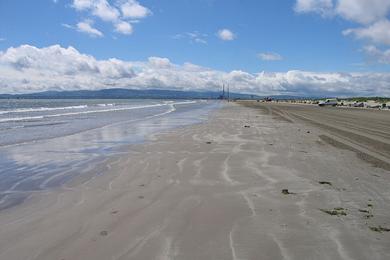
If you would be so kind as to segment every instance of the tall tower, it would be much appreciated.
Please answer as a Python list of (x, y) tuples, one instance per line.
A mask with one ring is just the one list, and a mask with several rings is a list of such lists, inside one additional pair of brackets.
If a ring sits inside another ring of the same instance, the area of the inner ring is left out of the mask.
[(225, 98), (225, 87), (223, 83), (223, 89), (222, 96), (222, 100), (226, 99)]
[(227, 85), (227, 97), (228, 103), (230, 100), (230, 87), (231, 86)]

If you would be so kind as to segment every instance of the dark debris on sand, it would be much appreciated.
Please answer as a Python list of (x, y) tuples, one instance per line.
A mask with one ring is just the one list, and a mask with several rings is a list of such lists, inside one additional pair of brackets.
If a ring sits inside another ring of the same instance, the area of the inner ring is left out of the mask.
[(287, 195), (288, 195), (297, 194), (292, 192), (291, 192), (287, 189), (282, 189), (282, 194)]
[(384, 232), (390, 232), (390, 228), (383, 227), (379, 225), (380, 226), (374, 227), (376, 226), (372, 226), (368, 227), (371, 228), (369, 229), (375, 232), (383, 233)]
[(340, 207), (337, 207), (332, 210), (326, 209), (320, 209), (320, 211), (321, 211), (328, 214), (332, 216), (346, 216), (347, 214), (345, 209)]

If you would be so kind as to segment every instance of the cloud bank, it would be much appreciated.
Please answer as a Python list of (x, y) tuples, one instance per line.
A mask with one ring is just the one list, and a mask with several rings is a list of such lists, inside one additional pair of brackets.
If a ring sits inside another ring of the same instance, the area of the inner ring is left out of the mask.
[(117, 59), (98, 60), (92, 56), (81, 53), (73, 47), (64, 48), (58, 45), (41, 48), (28, 45), (22, 45), (15, 48), (10, 48), (0, 54), (0, 93), (27, 93), (50, 90), (92, 90), (108, 88), (159, 89), (193, 90), (198, 91), (212, 90), (219, 91), (222, 83), (229, 84), (232, 91), (263, 95), (280, 94), (316, 96), (321, 95), (334, 96), (379, 95), (390, 95), (390, 73), (321, 73), (295, 70), (286, 72), (268, 72), (250, 73), (239, 70), (227, 72), (207, 68), (188, 63), (178, 65), (171, 62), (168, 58), (158, 57), (151, 57), (146, 61), (125, 61)]

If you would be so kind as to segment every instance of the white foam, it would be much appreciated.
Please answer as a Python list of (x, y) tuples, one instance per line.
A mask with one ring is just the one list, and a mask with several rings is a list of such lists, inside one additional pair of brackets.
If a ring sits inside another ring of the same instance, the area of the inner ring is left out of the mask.
[(13, 110), (6, 110), (0, 111), (0, 115), (5, 114), (19, 113), (36, 112), (52, 111), (61, 110), (81, 109), (87, 108), (89, 106), (87, 105), (77, 105), (79, 106), (75, 106), (57, 107), (47, 107), (29, 108), (21, 108)]
[(72, 112), (56, 114), (38, 116), (22, 117), (6, 118), (0, 119), (0, 123), (9, 122), (25, 121), (30, 120), (34, 120), (48, 118), (59, 117), (63, 116), (80, 115), (84, 114), (101, 113), (111, 112), (118, 111), (122, 111), (138, 109), (142, 109), (156, 107), (166, 106), (170, 106), (170, 110), (161, 114), (157, 114), (159, 116), (173, 112), (175, 109), (174, 105), (188, 104), (195, 103), (197, 102), (195, 101), (189, 101), (185, 102), (178, 102), (166, 104), (158, 104), (148, 105), (138, 106), (124, 107), (107, 109), (95, 110), (84, 111)]

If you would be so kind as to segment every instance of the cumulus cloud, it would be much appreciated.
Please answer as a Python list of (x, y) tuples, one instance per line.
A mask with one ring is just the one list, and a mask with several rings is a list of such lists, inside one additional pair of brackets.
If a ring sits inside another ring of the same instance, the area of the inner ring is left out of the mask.
[(93, 2), (95, 1), (92, 0), (73, 0), (73, 7), (78, 10), (80, 11), (82, 10), (86, 10), (92, 7), (93, 6)]
[(294, 10), (299, 13), (307, 13), (312, 12), (317, 13), (323, 15), (337, 15), (347, 20), (355, 22), (362, 24), (368, 24), (379, 20), (385, 18), (388, 13), (390, 9), (390, 0), (321, 0), (296, 0)]
[(149, 64), (153, 67), (160, 68), (169, 68), (173, 67), (173, 65), (168, 58), (154, 57), (149, 57), (148, 60)]
[[(103, 33), (95, 28), (93, 28), (93, 21), (88, 19), (81, 22), (77, 23), (76, 28), (77, 26), (77, 30), (81, 32), (86, 33), (92, 37), (103, 37)], [(63, 24), (63, 26), (70, 28), (72, 28), (72, 27), (66, 24)]]
[(280, 54), (272, 52), (267, 52), (263, 53), (259, 53), (258, 56), (261, 60), (268, 61), (278, 61), (283, 60), (283, 58)]
[(141, 5), (138, 1), (134, 0), (119, 0), (112, 4), (106, 0), (73, 0), (72, 7), (80, 12), (87, 12), (91, 15), (96, 17), (100, 19), (104, 22), (109, 22), (113, 24), (115, 32), (123, 34), (128, 35), (132, 34), (133, 30), (131, 23), (139, 22), (139, 20), (133, 20), (144, 18), (151, 14), (151, 12), (148, 8)]
[(93, 7), (91, 11), (93, 15), (94, 15), (100, 18), (104, 21), (114, 21), (114, 22), (118, 20), (120, 14), (118, 10), (112, 6), (105, 0), (98, 0), (100, 1), (95, 1)]
[(379, 20), (385, 18), (388, 13), (390, 9), (390, 0), (338, 0), (335, 12), (339, 15), (346, 19), (363, 24), (368, 24)]
[(23, 45), (15, 48), (10, 48), (0, 54), (0, 83), (1, 93), (16, 93), (33, 92), (49, 90), (69, 90), (86, 89), (91, 90), (117, 87), (139, 89), (152, 89), (205, 90), (212, 90), (219, 91), (221, 82), (229, 82), (232, 91), (264, 95), (279, 94), (302, 95), (350, 96), (355, 95), (390, 95), (390, 73), (323, 73), (303, 71), (271, 72), (250, 73), (238, 70), (229, 72), (220, 71), (188, 63), (181, 65), (174, 64), (168, 58), (158, 57), (151, 57), (146, 61), (125, 61), (117, 59), (99, 60), (90, 55), (83, 54), (72, 47), (64, 48), (58, 45), (41, 48), (28, 45)]
[(121, 33), (124, 34), (129, 35), (133, 33), (133, 28), (131, 24), (127, 22), (123, 21), (121, 21), (115, 24), (115, 29), (116, 31)]
[(236, 37), (236, 36), (231, 30), (227, 29), (222, 29), (217, 32), (217, 35), (221, 40), (226, 41), (231, 41), (235, 39)]
[(333, 4), (332, 0), (297, 0), (294, 8), (296, 12), (300, 13), (304, 13), (313, 12), (318, 13), (322, 15), (328, 15), (332, 13), (333, 9)]
[(151, 12), (148, 8), (143, 6), (138, 2), (134, 0), (128, 0), (126, 1), (122, 1), (120, 7), (123, 17), (127, 18), (136, 19), (144, 18), (151, 14)]
[(370, 57), (368, 58), (373, 58), (380, 63), (386, 64), (390, 64), (390, 49), (384, 50), (382, 50), (372, 45), (368, 45), (363, 48), (363, 51)]
[(377, 22), (367, 27), (363, 27), (359, 28), (351, 29), (344, 30), (343, 33), (345, 35), (353, 35), (357, 38), (362, 39), (368, 39), (375, 43), (382, 44), (390, 45), (390, 21), (389, 21), (385, 19)]

